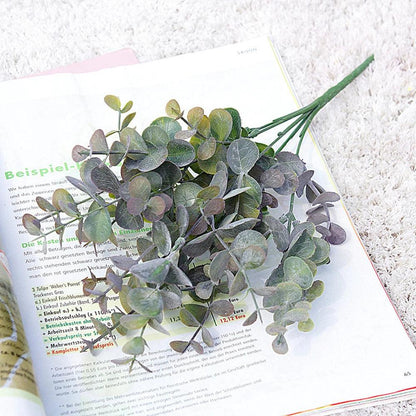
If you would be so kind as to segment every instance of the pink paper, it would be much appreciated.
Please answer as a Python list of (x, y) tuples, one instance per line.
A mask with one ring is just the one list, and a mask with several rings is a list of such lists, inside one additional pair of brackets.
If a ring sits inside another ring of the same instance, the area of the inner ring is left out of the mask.
[(130, 65), (138, 63), (138, 61), (132, 49), (126, 48), (120, 50), (102, 55), (82, 62), (71, 64), (28, 76), (29, 77), (59, 73), (78, 73), (91, 72), (102, 69), (115, 67), (123, 65)]

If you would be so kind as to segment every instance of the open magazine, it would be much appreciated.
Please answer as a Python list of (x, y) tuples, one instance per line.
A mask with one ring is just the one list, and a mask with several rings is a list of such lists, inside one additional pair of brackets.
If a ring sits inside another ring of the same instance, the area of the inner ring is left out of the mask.
[[(207, 109), (230, 106), (239, 109), (244, 125), (259, 125), (298, 107), (280, 60), (266, 38), (241, 44), (139, 65), (108, 69), (88, 74), (64, 74), (0, 83), (0, 143), (0, 240), (9, 262), (1, 278), (5, 307), (0, 311), (17, 331), (6, 330), (0, 339), (23, 339), (16, 305), (10, 293), (9, 270), (28, 344), (8, 341), (17, 358), (7, 365), (13, 369), (19, 359), (29, 366), (28, 350), (33, 363), (33, 377), (19, 365), (19, 373), (28, 375), (23, 381), (0, 389), (0, 403), (7, 403), (19, 388), (27, 392), (12, 404), (16, 414), (57, 416), (72, 415), (153, 416), (169, 414), (212, 416), (214, 406), (231, 415), (248, 415), (271, 410), (275, 415), (297, 414), (330, 414), (344, 408), (415, 396), (416, 389), (416, 353), (369, 260), (342, 204), (334, 208), (334, 220), (347, 230), (347, 242), (332, 249), (330, 264), (319, 269), (320, 279), (325, 282), (325, 293), (314, 302), (310, 314), (316, 327), (311, 333), (287, 332), (291, 351), (280, 357), (271, 348), (271, 338), (260, 323), (245, 328), (241, 324), (253, 309), (249, 299), (234, 297), (235, 315), (218, 321), (212, 330), (216, 344), (203, 355), (191, 351), (181, 355), (169, 349), (170, 338), (156, 332), (141, 362), (153, 373), (116, 366), (110, 361), (121, 357), (121, 340), (106, 338), (99, 343), (94, 355), (80, 352), (83, 338), (92, 339), (95, 334), (91, 316), (106, 323), (117, 306), (115, 299), (109, 303), (109, 314), (103, 314), (92, 300), (83, 295), (81, 280), (88, 275), (88, 267), (97, 272), (104, 271), (110, 263), (109, 257), (134, 248), (135, 234), (121, 230), (118, 234), (119, 246), (100, 244), (97, 251), (79, 246), (74, 230), (65, 234), (62, 249), (57, 236), (51, 235), (47, 242), (47, 254), (43, 252), (42, 241), (32, 241), (20, 223), (23, 213), (37, 211), (35, 196), (50, 198), (54, 189), (68, 186), (64, 176), (77, 176), (78, 166), (69, 157), (73, 146), (87, 140), (96, 128), (111, 129), (116, 122), (103, 102), (104, 95), (113, 94), (135, 102), (138, 131), (162, 114), (166, 101), (175, 97), (185, 109), (200, 105)], [(327, 191), (336, 189), (320, 152), (312, 136), (306, 136), (300, 155), (314, 171), (317, 180)], [(173, 333), (186, 336), (184, 328), (176, 326), (177, 317), (174, 310), (164, 324)], [(270, 256), (263, 270), (265, 278), (273, 265)], [(299, 204), (299, 212), (303, 212), (307, 202)]]

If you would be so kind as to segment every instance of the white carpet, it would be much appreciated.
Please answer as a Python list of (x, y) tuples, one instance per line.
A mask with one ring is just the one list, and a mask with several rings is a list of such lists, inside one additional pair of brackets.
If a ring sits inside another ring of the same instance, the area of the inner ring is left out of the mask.
[[(416, 0), (321, 0), (317, 1), (227, 0), (138, 1), (126, 0), (0, 0), (0, 80), (11, 79), (91, 57), (125, 47), (133, 48), (142, 62), (223, 45), (268, 34), (280, 51), (301, 101), (306, 104), (340, 79), (372, 52), (377, 60), (368, 71), (324, 109), (313, 124), (313, 128), (365, 246), (412, 340), (416, 345), (416, 214), (416, 136), (415, 132), (416, 112), (416, 77), (415, 30)], [(416, 415), (416, 400), (342, 413), (346, 415), (372, 415), (397, 416)]]

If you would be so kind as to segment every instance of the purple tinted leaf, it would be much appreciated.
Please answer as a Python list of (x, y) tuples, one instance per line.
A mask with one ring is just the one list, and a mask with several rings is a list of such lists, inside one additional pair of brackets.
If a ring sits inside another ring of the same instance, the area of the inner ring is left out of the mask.
[(251, 314), (250, 314), (248, 318), (244, 321), (242, 325), (244, 326), (248, 326), (254, 324), (252, 323), (256, 322), (258, 315), (257, 311), (255, 311)]
[(205, 344), (209, 347), (214, 347), (215, 344), (212, 336), (208, 329), (204, 327), (202, 327), (202, 339)]
[(192, 287), (193, 285), (191, 281), (185, 273), (177, 266), (171, 263), (169, 272), (165, 280), (166, 283), (170, 283), (175, 284), (179, 286), (183, 286)]
[(331, 233), (328, 228), (325, 227), (320, 225), (317, 225), (316, 227), (316, 231), (320, 233), (321, 235), (325, 237), (329, 237), (331, 234)]
[(285, 179), (283, 185), (279, 187), (274, 189), (278, 194), (283, 195), (289, 195), (295, 192), (299, 184), (299, 181), (297, 176), (295, 172), (290, 170), (286, 170), (283, 172)]
[(214, 235), (212, 231), (208, 233), (200, 236), (192, 240), (185, 245), (182, 249), (183, 253), (191, 257), (197, 257), (201, 255), (208, 250), (214, 241)]
[(163, 218), (166, 208), (166, 204), (163, 198), (159, 196), (153, 196), (155, 197), (151, 197), (147, 204), (146, 208), (143, 213), (144, 216), (148, 221), (153, 222), (158, 221)]
[(24, 214), (22, 218), (22, 221), (23, 225), (29, 234), (36, 236), (40, 236), (42, 234), (41, 231), (40, 226), (41, 228), (40, 222), (37, 218), (30, 214)]
[(101, 164), (92, 169), (91, 174), (91, 178), (92, 182), (96, 185), (98, 189), (111, 193), (118, 196), (118, 191), (120, 186), (120, 182), (116, 176), (112, 171), (112, 170), (105, 165)]
[(297, 187), (296, 193), (299, 198), (303, 195), (304, 190), (306, 186), (311, 179), (314, 173), (314, 171), (312, 170), (308, 170), (304, 172), (298, 177), (299, 182), (298, 189)]
[(224, 275), (225, 271), (229, 269), (228, 265), (231, 257), (229, 253), (225, 250), (224, 250), (217, 253), (211, 262), (209, 272), (211, 280), (215, 283), (218, 283), (222, 277)]
[(100, 128), (93, 133), (93, 134), (90, 140), (90, 147), (93, 152), (108, 152), (108, 146), (104, 132)]
[(283, 185), (285, 181), (285, 177), (283, 173), (278, 169), (277, 168), (273, 168), (265, 171), (261, 174), (260, 181), (265, 187), (272, 188), (278, 188)]
[(193, 341), (190, 342), (190, 344), (195, 351), (199, 354), (203, 354), (204, 352), (204, 350), (201, 344), (193, 340)]
[(144, 223), (143, 219), (141, 215), (135, 216), (131, 215), (128, 211), (127, 207), (127, 203), (122, 200), (118, 202), (116, 210), (115, 217), (116, 222), (121, 228), (135, 230), (139, 230), (143, 227)]
[(137, 216), (141, 214), (145, 208), (145, 203), (142, 198), (136, 197), (132, 197), (128, 199), (127, 204), (127, 210), (131, 216)]
[(121, 270), (128, 271), (134, 265), (138, 263), (137, 261), (130, 257), (126, 256), (120, 256), (114, 256), (110, 257), (110, 259), (116, 267), (120, 269)]
[(78, 163), (86, 159), (90, 154), (90, 150), (80, 145), (76, 145), (72, 150), (72, 158), (74, 161), (74, 162)]
[[(307, 200), (311, 203), (313, 202), (317, 195), (316, 192), (316, 190), (320, 193), (326, 192), (325, 191), (325, 189), (317, 183), (316, 182), (312, 180), (311, 182), (313, 182), (311, 184), (307, 184), (306, 189), (306, 194)], [(311, 185), (313, 185), (313, 187), (312, 189)], [(314, 188), (317, 188), (315, 189), (317, 190), (313, 189)]]
[(329, 221), (329, 218), (324, 214), (320, 212), (313, 212), (308, 216), (307, 221), (314, 223), (316, 225)]
[(185, 351), (188, 345), (188, 342), (184, 341), (173, 341), (169, 344), (172, 349), (177, 352), (182, 353)]
[(329, 230), (331, 234), (330, 236), (326, 237), (325, 238), (326, 241), (333, 245), (338, 245), (343, 243), (346, 239), (346, 233), (344, 229), (342, 227), (335, 223), (331, 223)]
[(99, 191), (95, 184), (94, 183), (91, 178), (91, 173), (94, 168), (102, 164), (102, 163), (101, 159), (97, 158), (96, 156), (85, 161), (81, 166), (80, 171), (80, 175), (82, 180), (86, 185), (88, 189), (90, 189), (93, 194), (97, 193)]
[[(323, 205), (317, 205), (313, 207), (312, 207), (306, 211), (306, 214), (309, 215), (313, 212), (320, 210), (321, 214), (323, 211)], [(328, 207), (333, 207), (334, 205), (330, 203), (326, 203), (325, 206)]]
[(276, 154), (274, 158), (278, 161), (277, 166), (284, 174), (286, 172), (281, 168), (285, 168), (295, 172), (296, 176), (300, 176), (305, 170), (305, 163), (301, 160), (299, 156), (295, 154), (290, 152), (283, 151)]
[(312, 203), (312, 205), (325, 204), (323, 203), (334, 202), (340, 200), (340, 196), (337, 193), (333, 192), (324, 192), (317, 196)]
[(229, 316), (233, 314), (234, 312), (234, 308), (233, 304), (229, 301), (225, 300), (217, 300), (212, 303), (210, 307), (210, 310), (214, 313), (221, 316)]
[(70, 176), (66, 176), (66, 179), (75, 187), (83, 192), (89, 194), (87, 195), (93, 196), (93, 193), (85, 183), (78, 179)]
[(201, 282), (197, 284), (195, 288), (195, 292), (198, 297), (202, 299), (209, 299), (212, 293), (214, 286), (212, 282), (213, 281), (208, 280), (208, 281)]
[(51, 212), (56, 211), (56, 209), (50, 202), (43, 198), (39, 196), (37, 197), (36, 198), (36, 202), (40, 209), (44, 210), (42, 211)]
[(220, 213), (224, 211), (225, 207), (225, 203), (224, 199), (220, 198), (214, 198), (208, 202), (204, 208), (204, 213), (206, 216), (215, 215)]
[(164, 193), (160, 193), (160, 194), (156, 195), (160, 197), (164, 200), (165, 204), (165, 212), (169, 211), (173, 204), (173, 201), (171, 197)]

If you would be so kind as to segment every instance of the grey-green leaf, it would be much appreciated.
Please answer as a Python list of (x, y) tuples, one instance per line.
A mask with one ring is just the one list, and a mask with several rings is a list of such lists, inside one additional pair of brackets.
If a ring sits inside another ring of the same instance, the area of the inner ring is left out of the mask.
[(188, 142), (184, 140), (178, 139), (173, 139), (167, 144), (168, 154), (167, 160), (168, 160), (180, 167), (186, 166), (190, 164), (194, 160), (195, 156), (195, 151), (193, 146)]
[(155, 289), (147, 287), (139, 287), (129, 290), (127, 297), (127, 301), (129, 306), (138, 313), (142, 315), (150, 318), (154, 318), (160, 314), (162, 310), (163, 306), (163, 302), (161, 294)]
[(302, 289), (307, 289), (311, 287), (313, 280), (313, 276), (312, 272), (306, 263), (299, 257), (293, 256), (294, 257), (289, 257), (285, 260), (283, 265), (284, 273), (285, 278), (290, 281), (297, 283)]
[(285, 338), (284, 335), (280, 334), (273, 340), (272, 345), (273, 351), (279, 354), (286, 354), (288, 351), (288, 346)]
[(84, 222), (84, 232), (88, 239), (96, 243), (102, 243), (108, 240), (112, 233), (112, 228), (111, 219), (107, 209), (102, 209), (89, 213)]
[(143, 354), (145, 347), (145, 343), (144, 339), (140, 336), (137, 336), (128, 341), (122, 348), (122, 352), (129, 355), (139, 355)]
[(119, 97), (112, 95), (106, 95), (104, 98), (105, 103), (112, 109), (116, 111), (118, 111), (121, 109), (121, 105)]
[(233, 172), (237, 174), (246, 173), (250, 171), (257, 161), (259, 156), (259, 151), (257, 146), (251, 140), (247, 139), (237, 139), (232, 142), (229, 146), (227, 152), (227, 160), (229, 165)]
[(225, 300), (216, 300), (211, 304), (210, 309), (212, 312), (218, 315), (227, 317), (228, 316), (232, 315), (234, 312), (234, 308), (233, 304), (229, 301)]
[(233, 123), (232, 117), (226, 110), (222, 109), (215, 109), (210, 112), (209, 118), (211, 130), (212, 135), (218, 140), (222, 141), (226, 139), (229, 135), (231, 131)]
[(152, 223), (152, 239), (154, 243), (158, 249), (159, 255), (161, 257), (167, 256), (170, 252), (171, 248), (171, 237), (168, 228), (165, 223), (161, 221), (157, 221)]
[(159, 258), (151, 260), (141, 263), (134, 265), (130, 268), (130, 272), (137, 277), (142, 280), (148, 283), (154, 283), (160, 285), (164, 282), (169, 270), (169, 260)]

